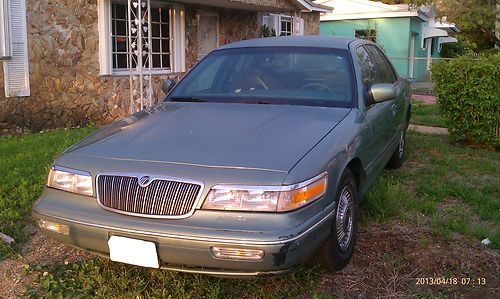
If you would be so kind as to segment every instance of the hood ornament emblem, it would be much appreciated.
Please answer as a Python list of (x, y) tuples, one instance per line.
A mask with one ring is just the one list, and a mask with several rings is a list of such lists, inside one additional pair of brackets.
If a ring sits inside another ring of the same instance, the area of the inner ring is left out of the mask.
[(139, 186), (144, 188), (148, 186), (153, 180), (148, 176), (143, 176), (139, 178), (138, 182)]

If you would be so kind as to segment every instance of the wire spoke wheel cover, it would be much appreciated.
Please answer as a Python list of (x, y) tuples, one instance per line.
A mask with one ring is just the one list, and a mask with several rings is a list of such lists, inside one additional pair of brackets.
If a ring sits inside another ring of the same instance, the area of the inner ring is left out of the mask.
[(353, 234), (354, 209), (353, 208), (353, 193), (350, 186), (344, 186), (341, 192), (338, 205), (336, 216), (336, 234), (339, 247), (341, 251), (346, 251), (349, 247)]

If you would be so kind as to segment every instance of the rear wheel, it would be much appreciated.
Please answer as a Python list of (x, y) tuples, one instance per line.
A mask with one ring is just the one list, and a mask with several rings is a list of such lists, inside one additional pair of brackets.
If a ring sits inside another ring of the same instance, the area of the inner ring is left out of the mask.
[(350, 170), (346, 169), (341, 177), (335, 201), (335, 212), (330, 235), (328, 239), (319, 253), (320, 262), (330, 271), (335, 271), (343, 269), (349, 262), (353, 254), (355, 245), (357, 230), (357, 215), (356, 211), (357, 193), (357, 188), (355, 178)]
[(393, 169), (397, 169), (401, 167), (403, 165), (404, 153), (405, 155), (406, 132), (407, 131), (403, 130), (400, 136), (400, 139), (398, 145), (387, 164), (387, 168)]

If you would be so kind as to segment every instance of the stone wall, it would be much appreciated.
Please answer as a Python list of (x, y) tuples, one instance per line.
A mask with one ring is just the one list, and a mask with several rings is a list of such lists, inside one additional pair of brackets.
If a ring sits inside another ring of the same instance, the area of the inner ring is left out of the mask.
[(261, 36), (261, 29), (257, 17), (257, 12), (235, 10), (215, 8), (209, 8), (201, 6), (186, 6), (186, 63), (188, 67), (193, 65), (198, 58), (197, 50), (198, 46), (197, 31), (198, 33), (198, 22), (197, 15), (200, 10), (213, 12), (218, 14), (219, 20), (219, 45), (222, 45), (245, 39), (257, 38)]
[(318, 12), (314, 12), (310, 13), (301, 13), (300, 17), (304, 19), (304, 34), (307, 35), (319, 35), (320, 29), (320, 13)]
[(125, 114), (128, 109), (124, 94), (128, 84), (122, 78), (99, 78), (97, 5), (96, 0), (85, 1), (63, 0), (27, 0), (27, 9), (29, 62), (31, 97), (0, 99), (1, 104), (4, 108), (0, 120), (6, 126), (14, 124), (35, 131), (47, 128), (85, 125), (92, 121), (100, 124), (108, 122)]
[[(3, 72), (0, 67), (0, 133), (16, 129), (22, 131), (37, 131), (50, 128), (82, 126), (91, 122), (101, 126), (128, 114), (130, 110), (129, 85), (128, 76), (122, 77), (109, 76), (103, 77), (99, 75), (97, 0), (27, 0), (27, 14), (31, 97), (5, 98)], [(188, 68), (195, 63), (197, 58), (197, 25), (196, 14), (199, 9), (212, 10), (219, 14), (220, 45), (243, 39), (260, 37), (261, 31), (256, 12), (242, 11), (186, 5), (186, 61)], [(306, 24), (306, 34), (319, 34), (319, 14), (302, 14)], [(155, 99), (162, 99), (161, 82), (165, 77), (154, 77)], [(263, 2), (274, 5), (284, 5), (289, 1), (281, 0), (248, 0), (248, 2)], [(179, 77), (178, 73), (169, 77)]]

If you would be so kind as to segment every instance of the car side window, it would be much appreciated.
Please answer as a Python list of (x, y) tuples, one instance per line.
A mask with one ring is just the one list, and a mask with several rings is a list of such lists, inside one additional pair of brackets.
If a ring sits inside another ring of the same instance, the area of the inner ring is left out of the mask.
[(393, 69), (388, 60), (382, 52), (376, 47), (372, 45), (367, 45), (366, 48), (372, 58), (376, 66), (377, 70), (379, 74), (380, 81), (375, 83), (393, 83), (397, 81), (397, 78), (395, 74)]
[(374, 62), (364, 47), (361, 46), (356, 49), (356, 52), (358, 59), (361, 71), (362, 80), (365, 86), (369, 86), (379, 81), (375, 63)]

